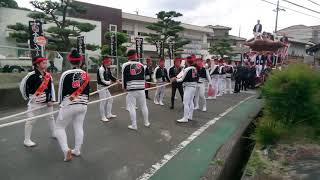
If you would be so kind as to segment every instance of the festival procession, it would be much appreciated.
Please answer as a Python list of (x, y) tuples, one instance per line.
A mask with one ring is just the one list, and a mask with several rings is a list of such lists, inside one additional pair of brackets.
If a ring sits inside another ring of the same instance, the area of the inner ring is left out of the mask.
[[(197, 25), (188, 20), (188, 9), (183, 9), (184, 1), (177, 1), (177, 11), (162, 11), (160, 7), (173, 2), (159, 2), (159, 8), (154, 9), (147, 3), (155, 16), (148, 15), (137, 9), (129, 14), (121, 6), (130, 8), (128, 4), (109, 4), (105, 2), (90, 2), (67, 0), (24, 1), (0, 0), (0, 15), (9, 19), (0, 18), (0, 25), (4, 35), (0, 40), (0, 93), (3, 100), (0, 104), (0, 144), (1, 148), (0, 177), (5, 180), (15, 179), (82, 179), (139, 180), (248, 179), (320, 179), (319, 169), (320, 159), (320, 121), (318, 89), (320, 85), (320, 76), (318, 68), (320, 47), (316, 40), (301, 38), (305, 25), (295, 25), (291, 23), (312, 23), (318, 16), (308, 15), (316, 11), (291, 16), (282, 14), (285, 10), (297, 12), (288, 7), (304, 8), (310, 11), (307, 5), (319, 5), (313, 9), (320, 9), (320, 4), (307, 0), (303, 3), (284, 0), (255, 2), (262, 8), (276, 8), (276, 20), (275, 29), (270, 17), (257, 14), (247, 21), (238, 21), (243, 25), (229, 27), (221, 25)], [(279, 14), (288, 19), (297, 17), (296, 21), (284, 22), (278, 19)], [(239, 36), (229, 35), (231, 28), (238, 28)], [(215, 6), (217, 2), (206, 2), (201, 5)], [(312, 26), (313, 34), (320, 33), (316, 26)], [(196, 6), (189, 9), (202, 13)], [(216, 23), (203, 18), (206, 24)], [(303, 21), (306, 15), (313, 20)], [(246, 38), (241, 38), (241, 31)]]

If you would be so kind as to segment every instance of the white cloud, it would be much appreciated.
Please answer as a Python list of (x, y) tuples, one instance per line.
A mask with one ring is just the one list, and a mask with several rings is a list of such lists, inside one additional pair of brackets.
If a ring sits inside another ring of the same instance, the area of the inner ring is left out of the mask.
[[(137, 1), (129, 0), (95, 0), (94, 3), (101, 5), (122, 9), (125, 12), (134, 13), (138, 8), (139, 14), (154, 17), (156, 13), (162, 10), (177, 10), (185, 15), (180, 19), (182, 22), (199, 25), (217, 24), (232, 27), (231, 35), (238, 35), (239, 29), (241, 26), (241, 36), (248, 38), (252, 36), (252, 29), (257, 20), (260, 19), (265, 31), (274, 32), (275, 24), (275, 12), (273, 12), (275, 6), (259, 0), (141, 0)], [(286, 12), (279, 12), (279, 23), (278, 25), (279, 29), (298, 24), (312, 25), (316, 25), (320, 24), (320, 19), (318, 19), (287, 10)], [(282, 6), (288, 7), (320, 18), (320, 15), (294, 6), (280, 0)], [(320, 11), (320, 7), (313, 4), (306, 0), (291, 0), (295, 2), (314, 9)], [(29, 0), (17, 0), (19, 5), (31, 8), (32, 7), (28, 4)], [(277, 0), (267, 0), (275, 4)], [(79, 0), (83, 2), (87, 0)]]

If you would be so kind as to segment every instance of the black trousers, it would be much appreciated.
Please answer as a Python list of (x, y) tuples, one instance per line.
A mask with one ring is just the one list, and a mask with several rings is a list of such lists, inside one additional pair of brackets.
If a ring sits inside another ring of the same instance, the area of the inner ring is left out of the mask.
[(252, 89), (256, 88), (255, 87), (256, 82), (255, 81), (255, 77), (253, 76), (254, 77), (250, 77), (248, 80), (248, 87), (250, 87)]
[(246, 77), (243, 77), (241, 81), (241, 90), (245, 90), (246, 91), (248, 87), (248, 83), (249, 85), (248, 80), (250, 80)]
[(242, 84), (242, 79), (240, 77), (236, 77), (235, 80), (235, 85), (234, 92), (236, 93), (240, 92), (240, 90), (242, 85), (241, 82)]
[[(145, 95), (147, 99), (151, 99), (149, 97), (149, 91), (147, 90), (145, 90)], [(150, 82), (152, 81), (148, 81), (146, 82)]]
[(184, 95), (182, 83), (172, 83), (172, 87), (171, 102), (171, 107), (174, 108), (174, 104), (176, 91), (178, 89), (179, 92), (182, 100), (183, 102), (183, 93)]

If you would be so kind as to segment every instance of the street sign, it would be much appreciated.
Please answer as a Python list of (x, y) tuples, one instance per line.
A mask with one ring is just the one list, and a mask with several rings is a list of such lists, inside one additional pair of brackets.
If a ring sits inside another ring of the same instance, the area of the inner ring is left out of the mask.
[(47, 42), (46, 38), (43, 36), (39, 36), (35, 38), (36, 42), (39, 46), (45, 46)]

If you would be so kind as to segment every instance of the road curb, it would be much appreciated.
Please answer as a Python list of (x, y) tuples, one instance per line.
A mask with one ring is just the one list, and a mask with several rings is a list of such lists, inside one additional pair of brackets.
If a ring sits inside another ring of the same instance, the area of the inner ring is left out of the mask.
[[(245, 101), (221, 114), (212, 120), (210, 121), (216, 121), (212, 127), (209, 127), (189, 144), (173, 157), (165, 164), (150, 176), (146, 175), (139, 179), (162, 180), (164, 179), (169, 180), (193, 180), (202, 178), (203, 179), (210, 178), (205, 176), (208, 172), (208, 168), (212, 163), (212, 159), (217, 155), (219, 151), (224, 150), (221, 147), (231, 141), (239, 129), (245, 129), (243, 125), (247, 124), (248, 125), (257, 114), (261, 111), (262, 105), (262, 100), (257, 100), (254, 96)], [(223, 173), (215, 173), (220, 176), (214, 176), (216, 177), (223, 176)], [(229, 162), (222, 165), (223, 166), (228, 166)], [(225, 160), (228, 160), (227, 152)], [(242, 135), (238, 135), (239, 140)], [(232, 148), (228, 151), (232, 153)]]

